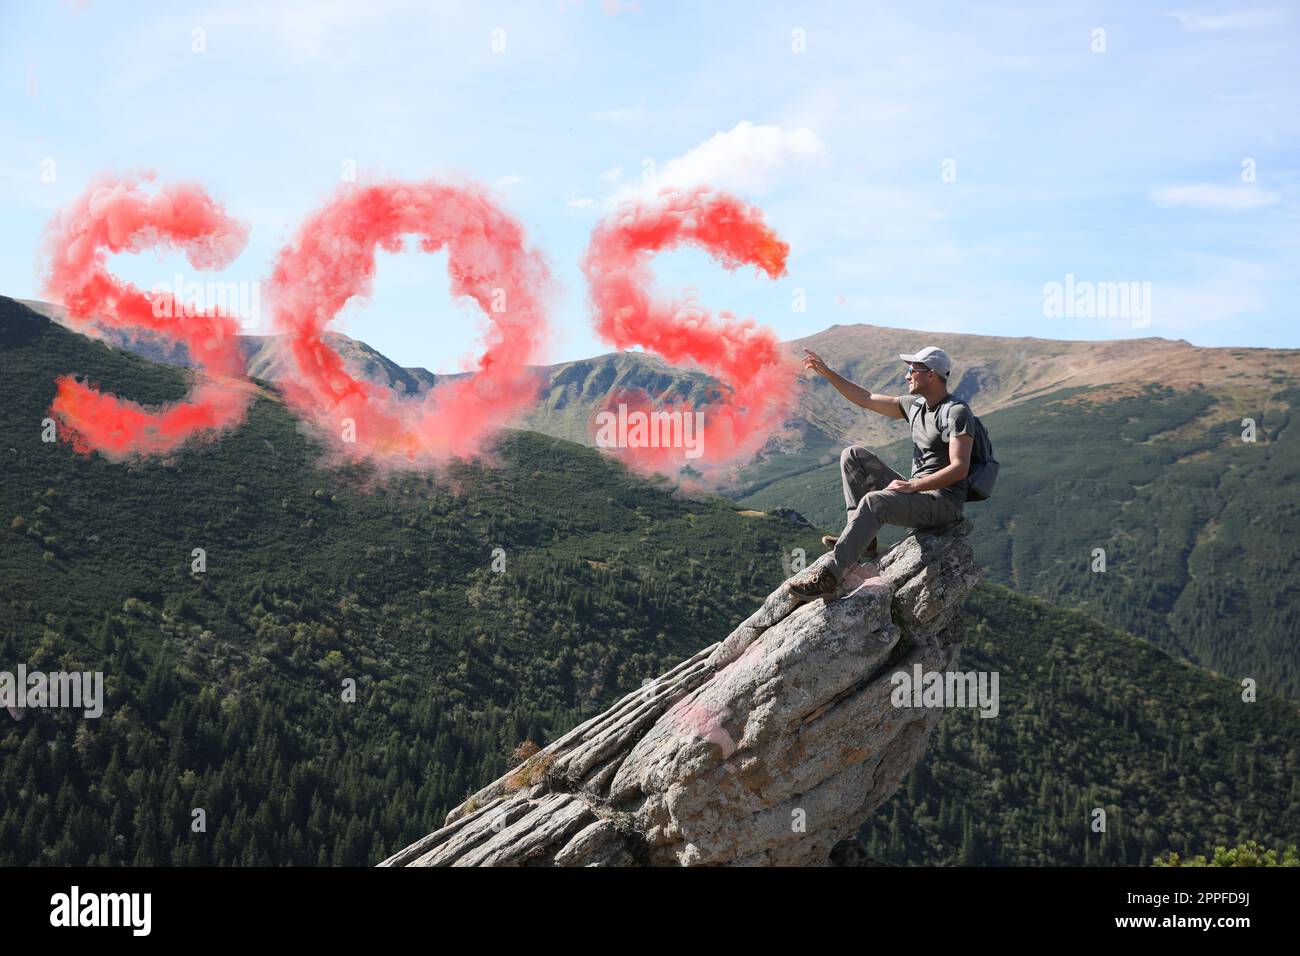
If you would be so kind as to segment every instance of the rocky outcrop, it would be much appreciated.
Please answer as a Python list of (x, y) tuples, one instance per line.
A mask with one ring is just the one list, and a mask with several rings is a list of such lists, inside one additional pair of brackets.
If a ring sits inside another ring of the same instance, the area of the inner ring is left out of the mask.
[(390, 857), (381, 866), (825, 865), (862, 860), (853, 838), (864, 819), (888, 798), (920, 758), (943, 709), (894, 707), (892, 674), (921, 665), (923, 672), (954, 669), (962, 635), (958, 609), (979, 578), (963, 522), (938, 532), (914, 532), (886, 554), (875, 578), (851, 573), (832, 597), (805, 602), (781, 585), (754, 614), (727, 636), (580, 725), (448, 813), (445, 826)]

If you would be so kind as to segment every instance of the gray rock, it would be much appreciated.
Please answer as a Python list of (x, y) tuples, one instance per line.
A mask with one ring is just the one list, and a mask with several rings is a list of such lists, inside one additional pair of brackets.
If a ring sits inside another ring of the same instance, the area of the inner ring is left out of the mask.
[(783, 585), (730, 634), (583, 723), (451, 811), (443, 827), (382, 862), (381, 866), (861, 865), (865, 855), (854, 837), (860, 826), (920, 760), (943, 709), (894, 707), (892, 673), (954, 669), (962, 636), (959, 608), (980, 577), (967, 539), (968, 521), (940, 531), (911, 533), (882, 558), (877, 578), (851, 573), (834, 596), (807, 602)]

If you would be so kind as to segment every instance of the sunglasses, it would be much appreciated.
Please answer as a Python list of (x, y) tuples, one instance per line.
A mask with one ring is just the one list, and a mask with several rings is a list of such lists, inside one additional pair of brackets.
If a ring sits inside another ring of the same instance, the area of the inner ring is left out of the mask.
[(908, 371), (906, 377), (912, 373), (927, 372), (933, 371), (924, 366), (915, 366), (907, 365)]

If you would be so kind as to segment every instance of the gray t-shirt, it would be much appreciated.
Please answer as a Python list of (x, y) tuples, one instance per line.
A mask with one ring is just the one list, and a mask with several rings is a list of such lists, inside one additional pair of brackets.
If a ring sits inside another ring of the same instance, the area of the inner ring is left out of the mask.
[[(940, 407), (931, 409), (921, 396), (905, 395), (898, 398), (901, 409), (911, 425), (913, 444), (913, 461), (911, 478), (915, 479), (942, 469), (950, 463), (948, 443), (954, 435), (973, 434), (968, 406), (954, 401), (945, 413), (950, 428), (942, 433), (939, 424)], [(940, 494), (953, 499), (960, 505), (965, 501), (968, 478), (963, 479), (938, 490)]]

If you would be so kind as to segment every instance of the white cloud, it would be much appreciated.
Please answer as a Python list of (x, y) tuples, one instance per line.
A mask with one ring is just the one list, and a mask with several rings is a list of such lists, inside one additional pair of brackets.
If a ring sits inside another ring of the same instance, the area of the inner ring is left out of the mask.
[(1165, 207), (1184, 206), (1202, 209), (1220, 209), (1237, 211), (1258, 208), (1270, 205), (1278, 201), (1278, 195), (1251, 185), (1227, 186), (1203, 183), (1170, 186), (1152, 191), (1150, 198), (1152, 202)]
[(623, 167), (619, 165), (601, 173), (601, 179), (609, 183), (617, 182), (623, 176)]
[(525, 180), (522, 175), (512, 172), (495, 180), (493, 185), (499, 188), (504, 189), (521, 183)]
[(731, 131), (720, 132), (681, 156), (670, 160), (656, 172), (651, 164), (642, 164), (651, 171), (640, 183), (625, 185), (606, 200), (606, 206), (614, 206), (627, 199), (650, 198), (666, 187), (686, 188), (705, 185), (749, 195), (766, 193), (790, 165), (822, 161), (828, 158), (829, 150), (816, 133), (807, 128), (786, 130), (774, 125), (756, 126), (748, 120), (739, 122)]
[(1177, 20), (1184, 31), (1197, 32), (1227, 30), (1260, 29), (1277, 25), (1289, 19), (1287, 11), (1279, 9), (1251, 9), (1216, 15), (1182, 12), (1172, 12), (1165, 15)]

